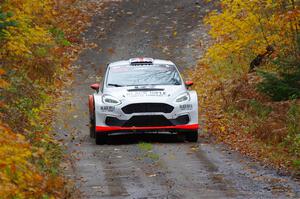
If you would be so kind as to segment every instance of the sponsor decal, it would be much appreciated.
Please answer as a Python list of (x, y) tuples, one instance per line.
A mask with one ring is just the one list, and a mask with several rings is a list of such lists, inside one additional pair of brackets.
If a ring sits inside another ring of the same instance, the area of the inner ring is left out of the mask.
[(128, 91), (127, 96), (132, 97), (140, 97), (155, 96), (165, 96), (166, 94), (166, 92), (164, 91), (140, 91), (138, 92), (129, 92)]
[(115, 107), (113, 106), (101, 106), (99, 107), (100, 111), (105, 112), (111, 112), (115, 111)]
[(192, 110), (193, 106), (192, 108), (192, 104), (183, 104), (179, 106), (181, 110)]

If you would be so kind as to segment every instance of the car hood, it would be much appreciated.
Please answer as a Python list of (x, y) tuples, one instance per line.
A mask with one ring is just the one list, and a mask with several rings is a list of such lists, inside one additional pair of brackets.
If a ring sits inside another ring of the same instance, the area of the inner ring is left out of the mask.
[(123, 101), (139, 103), (140, 102), (164, 102), (172, 100), (176, 98), (181, 94), (185, 92), (186, 92), (186, 88), (184, 86), (180, 85), (170, 85), (163, 86), (160, 85), (156, 86), (149, 86), (127, 87), (112, 87), (107, 89), (104, 93), (105, 94), (111, 95)]

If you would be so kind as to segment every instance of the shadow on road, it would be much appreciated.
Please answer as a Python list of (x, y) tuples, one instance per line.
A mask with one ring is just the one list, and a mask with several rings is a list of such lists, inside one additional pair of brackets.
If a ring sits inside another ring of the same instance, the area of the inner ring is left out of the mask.
[(107, 145), (127, 145), (134, 144), (142, 142), (157, 143), (184, 143), (184, 136), (180, 135), (172, 134), (167, 134), (149, 133), (143, 133), (139, 134), (130, 134), (114, 135), (110, 135), (107, 140)]

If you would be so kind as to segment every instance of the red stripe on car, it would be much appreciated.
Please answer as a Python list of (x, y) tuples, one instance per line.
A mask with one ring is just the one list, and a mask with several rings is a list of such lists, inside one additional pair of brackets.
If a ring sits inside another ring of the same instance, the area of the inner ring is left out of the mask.
[(111, 131), (130, 130), (155, 130), (174, 129), (191, 130), (197, 130), (199, 128), (199, 124), (191, 124), (189, 125), (184, 125), (166, 126), (160, 126), (142, 127), (130, 127), (112, 126), (96, 126), (96, 131), (102, 131), (104, 132)]

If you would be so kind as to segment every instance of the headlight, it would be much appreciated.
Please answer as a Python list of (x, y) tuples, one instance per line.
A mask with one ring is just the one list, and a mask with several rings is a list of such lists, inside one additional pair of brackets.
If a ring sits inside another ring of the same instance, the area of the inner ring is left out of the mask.
[(104, 95), (102, 98), (102, 100), (104, 104), (113, 105), (117, 105), (121, 104), (121, 101), (114, 97), (109, 95)]
[(190, 100), (190, 96), (189, 93), (184, 93), (180, 95), (176, 98), (175, 102), (176, 101), (177, 103), (186, 102), (184, 101), (189, 101)]

